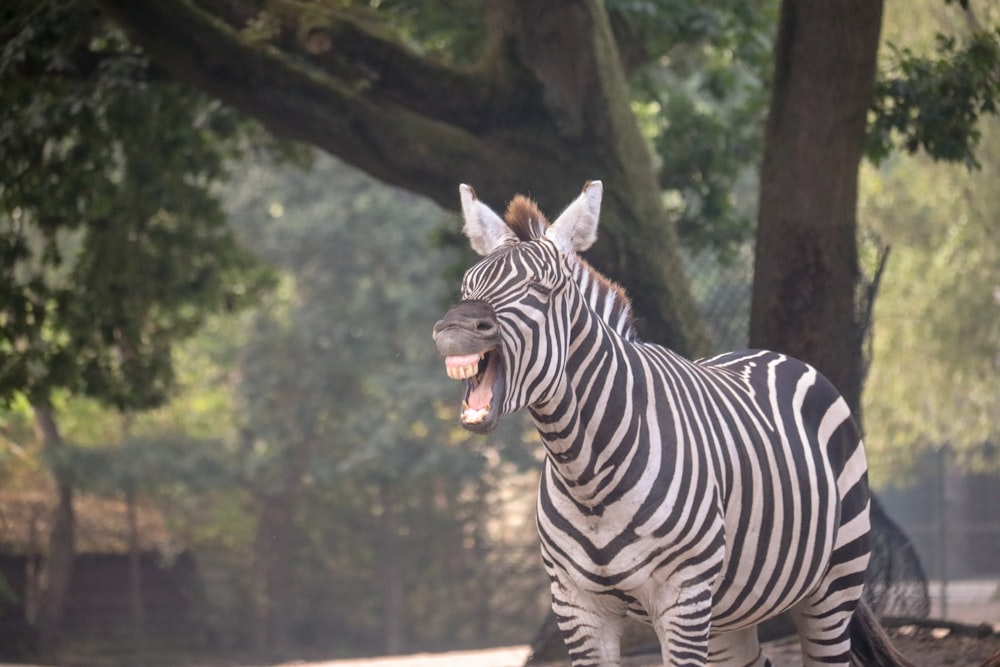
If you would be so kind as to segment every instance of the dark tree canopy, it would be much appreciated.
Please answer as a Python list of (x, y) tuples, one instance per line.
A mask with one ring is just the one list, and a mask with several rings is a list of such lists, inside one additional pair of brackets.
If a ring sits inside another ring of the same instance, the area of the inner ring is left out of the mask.
[(164, 404), (174, 386), (173, 346), (197, 331), (208, 313), (242, 305), (269, 282), (268, 272), (235, 240), (212, 186), (224, 177), (227, 160), (238, 151), (245, 124), (232, 111), (163, 76), (125, 36), (88, 2), (6, 2), (0, 12), (0, 152), (0, 357), (0, 402), (23, 396), (32, 405), (39, 441), (55, 483), (58, 506), (53, 513), (35, 623), (41, 651), (51, 654), (58, 646), (75, 553), (74, 488), (80, 481), (68, 461), (71, 445), (62, 440), (52, 399), (59, 393), (88, 397), (123, 414)]
[[(774, 7), (722, 0), (704, 3), (571, 0), (537, 3), (521, 0), (294, 2), (191, 0), (137, 1), (97, 0), (144, 51), (130, 51), (133, 60), (106, 57), (118, 38), (96, 42), (74, 65), (73, 78), (96, 72), (119, 75), (147, 55), (169, 75), (256, 117), (277, 133), (321, 147), (381, 179), (455, 207), (457, 181), (470, 182), (495, 207), (517, 192), (529, 193), (552, 215), (588, 178), (599, 177), (607, 184), (603, 236), (590, 259), (625, 285), (636, 303), (644, 336), (690, 354), (704, 349), (705, 336), (688, 290), (677, 248), (680, 235), (690, 246), (731, 247), (745, 239), (750, 225), (733, 207), (731, 187), (759, 152), (764, 82), (769, 76)], [(792, 146), (772, 132), (766, 167), (790, 180), (814, 177), (819, 190), (763, 179), (761, 217), (766, 223), (790, 192), (800, 192), (800, 202), (821, 196), (825, 174), (843, 196), (828, 216), (841, 235), (827, 258), (790, 248), (782, 231), (769, 235), (767, 223), (758, 242), (758, 265), (785, 273), (779, 276), (758, 275), (754, 342), (794, 352), (830, 370), (814, 353), (823, 343), (785, 347), (786, 340), (821, 337), (844, 342), (846, 355), (858, 350), (857, 336), (820, 333), (826, 325), (797, 309), (779, 283), (804, 290), (799, 268), (782, 266), (772, 255), (800, 256), (813, 269), (842, 264), (845, 279), (831, 281), (830, 302), (819, 290), (806, 292), (830, 306), (827, 321), (857, 321), (852, 211), (855, 158), (793, 167), (773, 157), (783, 150), (825, 155), (824, 136), (842, 148), (853, 146), (871, 100), (874, 16), (858, 22), (852, 14), (844, 19), (870, 29), (855, 38), (840, 29), (818, 34), (831, 48), (795, 50), (779, 40), (777, 83), (798, 72), (827, 77), (835, 90), (853, 53), (862, 67), (854, 89), (805, 122), (799, 135), (817, 143)], [(900, 134), (907, 148), (923, 147), (941, 157), (974, 161), (977, 117), (995, 110), (999, 34), (977, 25), (969, 3), (959, 3), (977, 29), (972, 40), (942, 39), (942, 57), (936, 62), (901, 53), (895, 71), (876, 82), (870, 153), (881, 156)], [(82, 2), (69, 4), (80, 18), (69, 35), (47, 37), (57, 49), (81, 52), (87, 30), (99, 18)], [(832, 8), (788, 3), (782, 24), (801, 32)], [(771, 111), (774, 126), (784, 91), (777, 85)], [(17, 40), (7, 40), (5, 58), (18, 61)], [(798, 225), (797, 211), (786, 217), (797, 230), (816, 225)], [(808, 126), (826, 122), (826, 134), (808, 131)], [(802, 320), (804, 329), (795, 332), (784, 325)]]

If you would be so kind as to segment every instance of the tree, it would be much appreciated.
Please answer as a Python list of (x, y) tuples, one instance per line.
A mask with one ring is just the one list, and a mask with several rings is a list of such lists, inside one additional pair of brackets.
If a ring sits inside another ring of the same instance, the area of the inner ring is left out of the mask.
[(948, 446), (957, 454), (955, 462), (978, 470), (998, 468), (982, 445), (1000, 441), (1000, 433), (995, 416), (998, 402), (997, 365), (1000, 354), (1000, 248), (995, 239), (996, 212), (1000, 204), (994, 185), (1000, 160), (996, 146), (1000, 131), (996, 120), (980, 125), (985, 142), (975, 154), (983, 169), (970, 173), (964, 168), (932, 162), (928, 157), (893, 157), (878, 168), (866, 168), (861, 209), (867, 227), (881, 243), (892, 246), (892, 260), (886, 271), (876, 311), (872, 369), (866, 386), (865, 409), (876, 474), (883, 483), (902, 483), (923, 450)]
[[(517, 191), (531, 191), (552, 212), (598, 171), (608, 188), (603, 239), (592, 255), (597, 265), (628, 288), (643, 319), (643, 335), (690, 354), (703, 348), (704, 338), (677, 262), (674, 222), (689, 238), (733, 234), (731, 208), (724, 194), (740, 161), (704, 156), (753, 154), (755, 133), (724, 132), (698, 116), (695, 97), (674, 94), (678, 78), (700, 49), (714, 55), (697, 61), (702, 73), (698, 93), (746, 112), (720, 115), (736, 128), (755, 128), (760, 106), (748, 90), (758, 89), (766, 63), (758, 45), (768, 42), (770, 13), (723, 0), (698, 5), (562, 0), (558, 2), (452, 2), (442, 11), (415, 1), (302, 5), (172, 1), (151, 3), (102, 0), (101, 4), (172, 74), (262, 119), (273, 130), (319, 146), (387, 182), (421, 193), (452, 209), (456, 180), (468, 180), (487, 201), (499, 202)], [(760, 199), (751, 343), (788, 351), (818, 365), (859, 411), (866, 306), (856, 249), (856, 175), (874, 82), (882, 3), (803, 3), (787, 0), (783, 5)], [(945, 95), (916, 58), (900, 77), (880, 81), (875, 106), (879, 136), (903, 130), (912, 146), (947, 146), (968, 159), (969, 151), (943, 137), (961, 135), (975, 139), (975, 118), (995, 107), (995, 95), (985, 94), (996, 71), (995, 36), (985, 29), (983, 38), (962, 52), (953, 48), (945, 63), (973, 63), (963, 70), (937, 69), (939, 83), (960, 70), (963, 84)], [(654, 170), (628, 102), (634, 97), (664, 166)], [(660, 189), (683, 195), (684, 204), (665, 213)], [(944, 115), (929, 107), (943, 99), (955, 100)], [(683, 152), (683, 160), (671, 161), (674, 149)]]
[[(997, 467), (982, 444), (997, 441), (999, 434), (992, 418), (997, 399), (995, 377), (1000, 341), (994, 285), (1000, 284), (998, 251), (991, 228), (999, 203), (993, 187), (1000, 158), (996, 149), (998, 104), (1000, 97), (1000, 8), (988, 4), (927, 2), (888, 10), (882, 72), (877, 81), (873, 120), (869, 130), (868, 153), (874, 164), (863, 170), (859, 218), (863, 225), (862, 249), (870, 256), (874, 245), (893, 248), (876, 308), (871, 375), (866, 385), (865, 406), (875, 475), (884, 483), (902, 483), (923, 448), (947, 446), (957, 454), (956, 463), (980, 469)], [(933, 388), (931, 394), (914, 387)]]
[[(517, 192), (529, 192), (553, 215), (588, 179), (600, 177), (606, 185), (603, 235), (591, 259), (628, 288), (643, 319), (641, 327), (646, 336), (689, 354), (703, 349), (704, 335), (683, 277), (672, 220), (664, 208), (651, 155), (633, 114), (625, 67), (653, 62), (671, 51), (685, 32), (703, 37), (736, 34), (738, 25), (759, 26), (759, 15), (724, 0), (693, 11), (684, 2), (657, 9), (641, 3), (621, 3), (613, 24), (600, 0), (456, 2), (438, 10), (411, 2), (386, 3), (376, 11), (364, 3), (302, 5), (171, 1), (145, 2), (105, 0), (101, 3), (155, 60), (177, 77), (261, 119), (272, 131), (314, 144), (386, 182), (425, 195), (448, 208), (457, 207), (457, 182), (466, 181), (497, 206)], [(664, 26), (670, 19), (674, 33), (644, 40), (641, 30), (653, 20)]]
[(4, 257), (0, 290), (0, 400), (23, 394), (32, 405), (38, 430), (56, 485), (59, 502), (51, 534), (38, 622), (40, 644), (47, 653), (55, 649), (73, 558), (73, 488), (77, 483), (52, 405), (58, 391), (92, 397), (123, 413), (159, 405), (167, 399), (173, 383), (172, 345), (197, 330), (207, 312), (245, 304), (269, 282), (266, 274), (228, 232), (219, 202), (208, 188), (224, 176), (224, 162), (246, 130), (229, 111), (159, 78), (148, 62), (108, 21), (85, 3), (18, 2), (2, 9), (4, 45), (0, 55), (0, 136), (5, 181), (0, 191), (0, 250)]
[(863, 155), (883, 160), (898, 142), (910, 153), (923, 150), (936, 159), (962, 162), (975, 167), (980, 117), (997, 113), (1000, 87), (1000, 29), (984, 27), (968, 3), (959, 3), (972, 32), (965, 40), (937, 30), (938, 56), (921, 55), (892, 45), (885, 73), (875, 77), (882, 13), (882, 2), (824, 3), (806, 4), (784, 0), (775, 52), (775, 76), (764, 144), (750, 330), (750, 345), (780, 350), (810, 361), (833, 381), (860, 419), (862, 386), (867, 370), (865, 344), (883, 256), (875, 262), (872, 277), (863, 277), (859, 269), (857, 213), (858, 169)]
[[(395, 653), (451, 640), (452, 644), (487, 642), (491, 615), (533, 604), (541, 590), (540, 573), (506, 587), (522, 594), (497, 604), (487, 583), (513, 568), (490, 554), (490, 499), (497, 497), (500, 480), (535, 462), (517, 437), (496, 437), (487, 445), (442, 418), (435, 398), (448, 382), (434, 357), (426, 355), (427, 333), (452, 286), (446, 283), (440, 267), (457, 263), (457, 250), (430, 243), (442, 223), (440, 210), (425, 200), (380, 186), (357, 172), (328, 158), (318, 159), (310, 173), (282, 173), (260, 167), (245, 169), (243, 182), (231, 196), (234, 226), (262, 255), (287, 272), (280, 299), (270, 298), (245, 328), (250, 338), (239, 353), (238, 418), (244, 435), (236, 456), (256, 522), (254, 582), (257, 651), (282, 656), (310, 641), (318, 648)], [(399, 211), (406, 211), (407, 225), (385, 226), (384, 222)]]
[(855, 414), (860, 416), (863, 328), (856, 306), (859, 283), (856, 210), (858, 169), (863, 155), (867, 111), (872, 101), (882, 9), (881, 1), (803, 3), (784, 0), (775, 49), (774, 78), (764, 146), (750, 328), (750, 345), (789, 353), (813, 364), (842, 392)]

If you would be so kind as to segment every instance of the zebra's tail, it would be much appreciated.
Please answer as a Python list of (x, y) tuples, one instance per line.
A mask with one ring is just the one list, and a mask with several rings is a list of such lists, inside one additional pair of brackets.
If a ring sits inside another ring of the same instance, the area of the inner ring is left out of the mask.
[(866, 602), (862, 599), (858, 603), (850, 622), (849, 627), (851, 643), (851, 650), (850, 657), (853, 665), (860, 667), (915, 667), (913, 663), (896, 650), (878, 618)]

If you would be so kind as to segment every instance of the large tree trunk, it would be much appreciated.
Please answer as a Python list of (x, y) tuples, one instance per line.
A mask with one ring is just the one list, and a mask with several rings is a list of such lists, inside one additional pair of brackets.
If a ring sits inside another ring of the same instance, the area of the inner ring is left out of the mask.
[(863, 375), (863, 326), (857, 305), (859, 282), (856, 209), (858, 173), (875, 73), (882, 9), (882, 0), (784, 0), (775, 51), (776, 62), (771, 105), (767, 123), (761, 181), (750, 333), (750, 345), (785, 352), (813, 364), (836, 385), (858, 416)]
[[(862, 423), (861, 396), (866, 367), (864, 344), (881, 265), (871, 285), (861, 285), (857, 251), (857, 182), (874, 80), (883, 6), (881, 0), (783, 0), (775, 54), (775, 76), (765, 138), (765, 152), (761, 174), (760, 201), (749, 344), (790, 354), (810, 363), (829, 378), (844, 396), (857, 420)], [(873, 499), (872, 530), (876, 537), (869, 574), (868, 600), (881, 612), (886, 607), (871, 595), (894, 587), (920, 590), (925, 584), (917, 554), (900, 548), (897, 529)]]
[(64, 447), (51, 405), (41, 402), (33, 404), (36, 432), (52, 467), (57, 489), (57, 503), (53, 513), (47, 554), (42, 565), (40, 596), (37, 623), (37, 630), (40, 653), (50, 658), (56, 655), (62, 639), (62, 625), (75, 555), (75, 521), (72, 479), (64, 458)]
[(479, 196), (496, 209), (517, 192), (533, 195), (552, 218), (578, 194), (585, 180), (602, 179), (606, 185), (601, 239), (590, 255), (595, 264), (629, 290), (640, 316), (643, 336), (692, 355), (703, 350), (705, 334), (681, 269), (675, 232), (663, 207), (650, 155), (630, 106), (630, 96), (606, 10), (601, 0), (487, 0), (484, 4), (489, 37), (480, 62), (469, 69), (452, 68), (419, 56), (398, 40), (357, 21), (358, 6), (344, 11), (335, 3), (311, 6), (310, 11), (269, 14), (276, 27), (273, 36), (250, 38), (240, 31), (259, 11), (252, 4), (211, 0), (100, 0), (104, 7), (160, 65), (174, 76), (254, 116), (278, 134), (313, 144), (386, 182), (428, 196), (447, 208), (458, 208), (458, 182), (473, 184)]

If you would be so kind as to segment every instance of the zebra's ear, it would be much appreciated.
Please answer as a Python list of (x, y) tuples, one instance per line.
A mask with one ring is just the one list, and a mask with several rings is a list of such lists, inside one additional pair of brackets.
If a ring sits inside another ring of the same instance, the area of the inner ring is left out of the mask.
[(460, 193), (464, 223), (463, 231), (469, 239), (471, 247), (479, 254), (483, 256), (488, 255), (505, 242), (517, 238), (504, 221), (493, 211), (478, 199), (473, 188), (465, 184), (460, 184)]
[(602, 181), (596, 180), (586, 182), (581, 193), (546, 231), (546, 236), (553, 241), (562, 252), (567, 254), (588, 249), (596, 240), (603, 189)]

